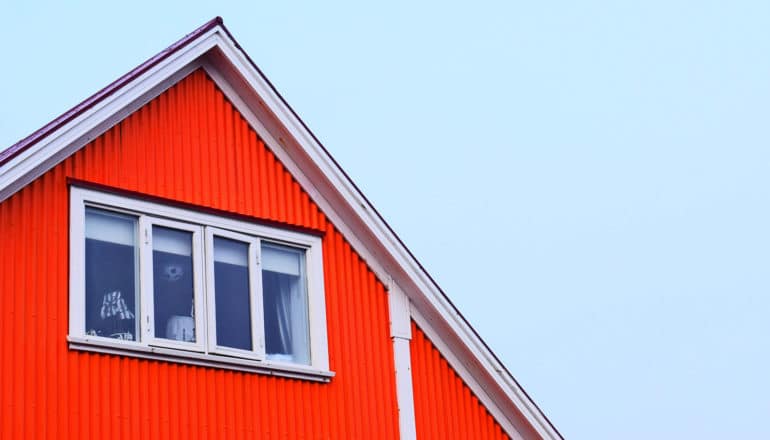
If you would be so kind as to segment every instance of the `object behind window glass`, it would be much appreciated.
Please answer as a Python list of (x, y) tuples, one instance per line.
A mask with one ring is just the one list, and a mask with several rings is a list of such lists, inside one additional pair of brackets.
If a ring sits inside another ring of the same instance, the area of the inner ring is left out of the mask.
[(272, 360), (308, 364), (310, 359), (307, 290), (304, 250), (270, 243), (263, 243), (261, 247), (265, 333), (267, 358)]
[(153, 238), (153, 292), (155, 327), (155, 337), (188, 342), (196, 342), (194, 319), (194, 290), (192, 248), (192, 232), (184, 231), (158, 226), (153, 226), (152, 230)]
[(214, 271), (215, 293), (216, 329), (216, 341), (219, 346), (235, 348), (246, 350), (252, 350), (250, 295), (248, 256), (249, 244), (244, 242), (215, 236), (213, 240), (214, 246)]
[(135, 341), (139, 331), (135, 313), (138, 305), (137, 294), (137, 252), (136, 240), (137, 218), (131, 216), (94, 208), (87, 207), (85, 211), (85, 255), (86, 291), (85, 330), (88, 335)]

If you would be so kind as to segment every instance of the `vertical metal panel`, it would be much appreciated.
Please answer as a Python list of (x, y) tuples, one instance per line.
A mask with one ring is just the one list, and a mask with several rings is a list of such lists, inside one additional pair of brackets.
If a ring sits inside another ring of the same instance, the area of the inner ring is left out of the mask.
[(412, 321), (412, 338), (410, 342), (417, 437), (422, 440), (471, 439), (505, 439), (509, 438), (498, 424), (465, 384), (422, 331)]
[[(23, 438), (198, 439), (246, 438), (325, 439), (351, 438), (396, 439), (398, 422), (386, 292), (367, 266), (205, 74), (198, 70), (0, 205), (0, 439)], [(68, 177), (86, 181), (324, 232), (323, 242), (330, 367), (337, 375), (327, 384), (111, 355), (69, 351), (65, 340), (68, 330)]]

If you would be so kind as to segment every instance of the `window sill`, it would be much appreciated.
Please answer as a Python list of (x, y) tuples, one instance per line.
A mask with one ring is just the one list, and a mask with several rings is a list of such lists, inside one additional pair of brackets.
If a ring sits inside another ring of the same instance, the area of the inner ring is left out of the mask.
[(318, 370), (308, 367), (297, 365), (265, 361), (259, 361), (212, 354), (207, 354), (157, 347), (146, 346), (135, 343), (125, 342), (114, 342), (105, 338), (99, 338), (68, 336), (69, 348), (73, 350), (117, 355), (200, 366), (299, 379), (328, 383), (335, 374), (334, 372)]

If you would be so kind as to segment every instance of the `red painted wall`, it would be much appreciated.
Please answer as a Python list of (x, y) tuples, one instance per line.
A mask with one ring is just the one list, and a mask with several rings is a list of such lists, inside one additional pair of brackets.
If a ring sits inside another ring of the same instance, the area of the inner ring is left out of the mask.
[(498, 424), (442, 356), (436, 348), (413, 321), (412, 326), (412, 339), (410, 345), (412, 368), (413, 387), (415, 398), (415, 417), (417, 436), (419, 440), (476, 439), (505, 439), (509, 438)]
[[(261, 438), (310, 439), (388, 439), (398, 437), (392, 344), (389, 336), (387, 298), (383, 287), (329, 221), (201, 70), (192, 74), (0, 205), (0, 438), (187, 439)], [(68, 177), (222, 210), (323, 231), (323, 243), (330, 367), (337, 375), (327, 384), (110, 355), (68, 351)], [(425, 405), (420, 407), (420, 429), (424, 431)], [(414, 377), (423, 373), (422, 363)]]

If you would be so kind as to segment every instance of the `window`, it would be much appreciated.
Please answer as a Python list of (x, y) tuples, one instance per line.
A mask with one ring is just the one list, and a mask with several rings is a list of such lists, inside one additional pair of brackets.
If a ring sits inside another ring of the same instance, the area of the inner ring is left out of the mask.
[(175, 361), (251, 370), (268, 370), (272, 374), (317, 378), (329, 378), (322, 272), (321, 238), (317, 236), (177, 207), (71, 186), (70, 255), (70, 344), (72, 348), (168, 359)]

